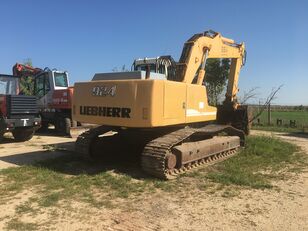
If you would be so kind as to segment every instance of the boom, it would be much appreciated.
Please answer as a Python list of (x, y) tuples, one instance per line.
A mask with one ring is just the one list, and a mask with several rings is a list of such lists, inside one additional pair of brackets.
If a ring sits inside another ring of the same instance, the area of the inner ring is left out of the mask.
[(240, 69), (244, 63), (245, 59), (245, 48), (244, 43), (238, 44), (231, 39), (226, 38), (222, 37), (220, 33), (213, 32), (208, 30), (207, 32), (196, 34), (189, 39), (185, 44), (178, 64), (177, 63), (178, 75), (178, 81), (184, 82), (189, 84), (192, 83), (197, 73), (197, 84), (202, 85), (206, 71), (205, 66), (207, 58), (231, 58), (231, 64), (230, 73), (229, 73), (227, 90), (225, 102), (228, 103), (232, 103), (236, 108), (236, 95), (238, 91), (238, 81)]
[(43, 71), (42, 69), (29, 66), (30, 65), (26, 65), (17, 63), (13, 66), (12, 71), (14, 76), (20, 76), (18, 77), (29, 76), (34, 76)]

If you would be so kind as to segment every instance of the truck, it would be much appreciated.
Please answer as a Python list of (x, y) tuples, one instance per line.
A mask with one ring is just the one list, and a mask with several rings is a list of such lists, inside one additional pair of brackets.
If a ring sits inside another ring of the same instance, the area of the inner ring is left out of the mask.
[(0, 140), (2, 140), (4, 133), (11, 132), (15, 140), (19, 142), (30, 140), (33, 136), (34, 132), (39, 128), (41, 124), (41, 120), (35, 96), (28, 96), (20, 94), (20, 78), (16, 76), (0, 74)]
[(70, 127), (77, 127), (77, 122), (72, 120), (71, 114), (72, 110), (72, 103), (73, 87), (69, 87), (69, 81), (68, 72), (54, 69), (45, 68), (43, 69), (22, 64), (16, 63), (13, 67), (13, 74), (21, 78), (33, 78), (33, 86), (31, 90), (31, 95), (35, 96), (36, 98), (39, 109), (39, 112), (42, 119), (42, 130), (47, 129), (50, 124), (54, 125), (56, 132), (66, 135), (70, 135)]

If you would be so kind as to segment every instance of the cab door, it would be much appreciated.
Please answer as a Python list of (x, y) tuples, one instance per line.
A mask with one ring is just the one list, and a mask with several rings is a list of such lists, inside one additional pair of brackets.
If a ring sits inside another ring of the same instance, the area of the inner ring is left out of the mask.
[(39, 75), (35, 78), (35, 94), (39, 108), (43, 111), (48, 107), (48, 100), (47, 96), (50, 91), (50, 84), (49, 77), (47, 72), (46, 72)]

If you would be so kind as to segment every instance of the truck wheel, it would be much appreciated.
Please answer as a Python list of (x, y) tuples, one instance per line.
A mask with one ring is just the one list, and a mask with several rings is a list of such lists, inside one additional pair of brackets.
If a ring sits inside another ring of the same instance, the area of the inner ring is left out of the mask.
[(12, 132), (13, 135), (15, 140), (19, 142), (27, 141), (29, 140), (33, 137), (34, 133), (34, 129), (14, 129)]
[(70, 135), (71, 122), (70, 118), (66, 117), (59, 117), (56, 122), (55, 127), (56, 131), (66, 135)]
[(4, 137), (3, 138), (4, 134), (3, 132), (0, 132), (0, 143), (2, 141)]
[(47, 121), (42, 121), (41, 124), (41, 126), (38, 130), (38, 132), (44, 132), (48, 130), (49, 124)]
[(69, 118), (64, 118), (64, 125), (65, 123), (64, 130), (65, 128), (64, 133), (66, 135), (70, 135), (71, 121), (71, 119)]
[(41, 128), (45, 130), (47, 130), (49, 126), (49, 123), (46, 121), (42, 121)]
[(71, 127), (77, 127), (78, 125), (77, 121), (73, 120), (71, 120)]

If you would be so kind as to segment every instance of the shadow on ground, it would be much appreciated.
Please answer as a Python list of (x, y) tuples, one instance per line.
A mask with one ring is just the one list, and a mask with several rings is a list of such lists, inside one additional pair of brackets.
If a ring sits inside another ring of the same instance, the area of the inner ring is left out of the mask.
[(1, 143), (0, 144), (4, 144), (15, 143), (23, 143), (18, 141), (17, 141), (11, 136), (5, 136), (1, 139)]
[[(66, 135), (60, 133), (55, 131), (55, 129), (47, 129), (49, 130), (41, 131), (36, 131), (35, 134), (36, 136), (49, 137), (56, 137), (71, 138), (70, 136)], [(11, 133), (6, 133), (9, 135), (5, 135), (2, 139), (0, 144), (17, 143), (22, 143), (25, 141), (16, 141), (12, 135), (9, 134)]]
[[(9, 163), (20, 166), (25, 165), (30, 165), (39, 161), (43, 161), (67, 155), (74, 150), (74, 142), (60, 142), (62, 143), (48, 144), (40, 146), (39, 145), (39, 149), (43, 148), (43, 150), (34, 151), (30, 152), (26, 152), (12, 155), (0, 156), (0, 161), (6, 162)], [(13, 138), (5, 138), (3, 143), (16, 143)], [(20, 147), (20, 148), (22, 152), (22, 147)], [(29, 145), (32, 146), (31, 142)]]
[(42, 136), (55, 136), (64, 137), (68, 137), (68, 136), (58, 132), (54, 129), (50, 128), (49, 129), (43, 130), (39, 130), (35, 132), (35, 135)]
[(56, 158), (65, 155), (67, 155), (67, 153), (59, 151), (51, 151), (53, 152), (47, 151), (33, 151), (35, 152), (30, 152), (26, 153), (18, 154), (13, 155), (5, 156), (0, 157), (0, 160), (5, 162), (20, 166), (27, 165), (31, 165), (39, 161), (42, 161), (47, 160), (51, 158)]
[[(108, 157), (109, 158), (98, 158), (94, 160), (90, 160), (79, 155), (71, 152), (66, 155), (44, 161), (37, 162), (33, 164), (34, 166), (43, 167), (53, 171), (69, 175), (95, 175), (104, 172), (108, 171), (112, 171), (116, 173), (123, 174), (127, 175), (135, 179), (143, 179), (148, 177), (141, 170), (139, 158), (134, 155), (129, 154), (125, 157), (121, 158), (118, 153)], [(128, 157), (131, 156), (131, 158)]]
[(116, 149), (101, 151), (105, 149), (101, 145), (97, 146), (95, 151), (96, 155), (95, 160), (84, 157), (74, 151), (75, 142), (66, 142), (57, 144), (47, 145), (46, 150), (25, 153), (0, 157), (0, 160), (6, 162), (20, 166), (27, 165), (45, 168), (57, 172), (70, 175), (78, 175), (82, 174), (91, 175), (98, 174), (110, 170), (117, 173), (128, 175), (136, 179), (143, 179), (148, 177), (142, 172), (140, 165), (140, 152), (137, 152), (135, 148), (131, 146), (123, 146), (116, 144)]
[(282, 136), (295, 137), (300, 138), (304, 138), (308, 139), (308, 133), (302, 132), (291, 132), (289, 133), (285, 133), (280, 135)]

